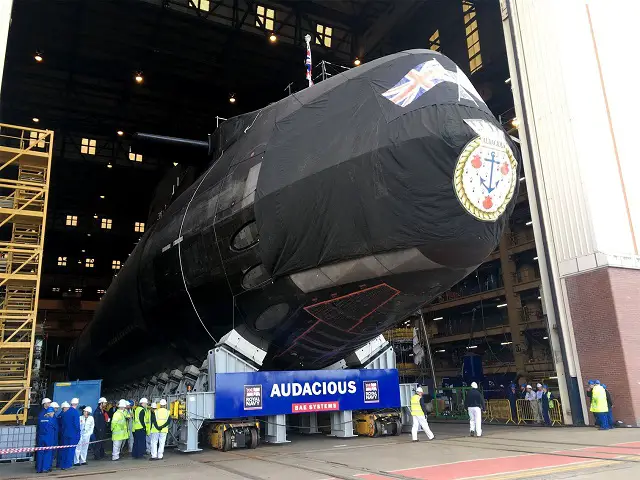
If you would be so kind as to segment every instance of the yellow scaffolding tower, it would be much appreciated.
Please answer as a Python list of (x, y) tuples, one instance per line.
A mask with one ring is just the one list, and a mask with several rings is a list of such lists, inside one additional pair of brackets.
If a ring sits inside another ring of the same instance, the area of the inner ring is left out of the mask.
[(9, 421), (24, 424), (27, 419), (27, 411), (29, 406), (38, 302), (48, 199), (53, 140), (53, 131), (16, 126), (0, 123), (0, 422)]

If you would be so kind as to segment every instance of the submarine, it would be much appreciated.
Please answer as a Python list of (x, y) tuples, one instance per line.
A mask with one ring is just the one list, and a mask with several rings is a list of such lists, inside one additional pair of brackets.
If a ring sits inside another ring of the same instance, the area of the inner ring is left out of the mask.
[[(517, 149), (462, 70), (446, 56), (431, 50), (408, 50), (363, 64), (265, 107), (224, 121), (210, 137), (208, 162), (200, 175), (147, 224), (147, 230), (101, 300), (94, 317), (73, 345), (69, 361), (69, 378), (103, 378), (104, 385), (115, 386), (173, 367), (201, 361), (220, 338), (233, 329), (253, 344), (267, 345), (263, 370), (321, 369), (336, 362), (412, 314), (477, 268), (497, 245), (517, 197), (520, 164)], [(191, 153), (187, 148), (172, 161), (189, 163)]]

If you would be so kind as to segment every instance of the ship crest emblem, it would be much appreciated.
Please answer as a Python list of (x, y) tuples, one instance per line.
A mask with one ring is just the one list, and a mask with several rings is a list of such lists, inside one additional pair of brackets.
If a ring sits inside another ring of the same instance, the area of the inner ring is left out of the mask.
[(470, 121), (465, 121), (479, 134), (466, 145), (458, 159), (454, 175), (454, 189), (460, 202), (467, 212), (482, 221), (496, 221), (504, 212), (514, 193), (517, 181), (517, 162), (502, 130), (482, 120)]

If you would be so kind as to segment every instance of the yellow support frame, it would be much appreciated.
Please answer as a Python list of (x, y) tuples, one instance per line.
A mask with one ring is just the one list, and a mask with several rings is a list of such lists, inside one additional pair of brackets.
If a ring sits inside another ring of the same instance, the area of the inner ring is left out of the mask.
[[(53, 147), (53, 131), (45, 130), (0, 123), (0, 226), (12, 225), (11, 241), (0, 240), (0, 422), (26, 423), (30, 399), (38, 301), (42, 268), (42, 260), (49, 192), (50, 175)], [(16, 413), (5, 413), (18, 407)]]

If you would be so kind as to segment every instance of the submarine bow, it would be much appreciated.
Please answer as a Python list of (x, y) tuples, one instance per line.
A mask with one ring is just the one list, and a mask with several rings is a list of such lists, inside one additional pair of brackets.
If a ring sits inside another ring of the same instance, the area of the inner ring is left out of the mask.
[(217, 339), (234, 328), (247, 340), (269, 346), (264, 368), (319, 368), (329, 365), (391, 327), (474, 270), (495, 248), (517, 197), (519, 161), (512, 143), (463, 72), (444, 55), (428, 50), (411, 50), (372, 61), (256, 111), (225, 121), (213, 136), (213, 163), (164, 212), (143, 237), (104, 296), (94, 318), (77, 341), (70, 360), (71, 377), (103, 376), (106, 383), (126, 382), (171, 367), (200, 362)]

